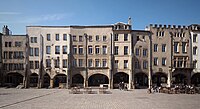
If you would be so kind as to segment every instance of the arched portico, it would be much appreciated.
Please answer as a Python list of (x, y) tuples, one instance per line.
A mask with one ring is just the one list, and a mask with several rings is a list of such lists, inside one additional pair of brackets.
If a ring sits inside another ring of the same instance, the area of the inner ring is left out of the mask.
[(141, 72), (140, 73), (136, 73), (134, 77), (135, 79), (134, 78), (135, 82), (135, 88), (148, 88), (148, 77), (145, 73)]
[(38, 81), (38, 74), (34, 73), (33, 72), (30, 76), (30, 87), (37, 87)]
[(21, 73), (16, 72), (14, 73), (8, 73), (6, 76), (6, 83), (7, 85), (15, 87), (20, 84), (23, 84), (23, 75), (19, 74)]
[(195, 85), (196, 86), (200, 87), (200, 73), (196, 73), (192, 76), (191, 80), (191, 84)]
[(128, 85), (129, 81), (129, 75), (127, 73), (123, 72), (116, 72), (118, 73), (114, 74), (113, 79), (113, 88), (118, 88), (118, 84), (121, 82), (127, 83)]
[(59, 87), (60, 83), (66, 83), (67, 76), (64, 74), (57, 74), (54, 78), (54, 87)]
[(84, 81), (84, 77), (80, 74), (76, 74), (72, 76), (72, 87), (75, 86), (83, 87)]
[(95, 74), (91, 75), (88, 79), (88, 86), (100, 86), (100, 84), (109, 84), (109, 80), (107, 76), (103, 74)]
[(43, 76), (44, 80), (43, 78), (43, 84), (44, 82), (43, 87), (44, 87), (48, 88), (50, 85), (50, 77), (48, 73), (47, 73)]
[(167, 84), (167, 74), (166, 74), (163, 72), (155, 72), (157, 73), (153, 74), (152, 79), (153, 85), (160, 86), (162, 85), (160, 84), (164, 84), (162, 83)]
[(173, 79), (173, 84), (187, 84), (186, 75), (182, 74), (179, 73), (179, 74), (174, 75), (172, 79)]

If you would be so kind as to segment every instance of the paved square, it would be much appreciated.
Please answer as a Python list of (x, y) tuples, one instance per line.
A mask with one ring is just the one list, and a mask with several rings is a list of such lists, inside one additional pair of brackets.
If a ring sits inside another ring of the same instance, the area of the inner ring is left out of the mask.
[(160, 93), (152, 94), (148, 94), (147, 95), (146, 90), (137, 89), (137, 90), (130, 91), (110, 90), (108, 90), (112, 92), (112, 94), (69, 94), (69, 90), (65, 89), (6, 89), (0, 88), (0, 108), (11, 109), (200, 109), (200, 94), (195, 94), (191, 95), (187, 94), (164, 94)]

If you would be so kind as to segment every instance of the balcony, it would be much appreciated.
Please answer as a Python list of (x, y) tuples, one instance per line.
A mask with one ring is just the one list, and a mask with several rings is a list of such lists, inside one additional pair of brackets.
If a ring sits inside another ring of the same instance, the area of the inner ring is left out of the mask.
[(178, 69), (194, 69), (195, 67), (196, 66), (192, 63), (186, 63), (188, 64), (183, 64), (177, 65), (179, 64), (174, 65), (173, 63), (173, 68)]

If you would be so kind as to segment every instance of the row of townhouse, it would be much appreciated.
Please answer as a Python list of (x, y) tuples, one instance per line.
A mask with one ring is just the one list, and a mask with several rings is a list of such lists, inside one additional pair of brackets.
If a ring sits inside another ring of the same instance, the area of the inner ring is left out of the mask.
[(159, 25), (150, 25), (144, 30), (132, 30), (131, 19), (129, 18), (128, 23), (124, 23), (120, 22), (112, 25), (82, 26), (26, 26), (27, 35), (11, 35), (7, 26), (3, 26), (3, 32), (1, 38), (1, 85), (18, 85), (21, 83), (26, 87), (65, 87), (78, 86), (82, 87), (106, 85), (110, 88), (118, 88), (118, 84), (121, 82), (127, 83), (129, 89), (134, 88), (146, 88), (155, 85), (167, 84), (169, 87), (173, 84), (189, 84), (200, 85), (200, 74), (199, 70), (200, 62), (198, 50), (198, 46), (200, 38), (200, 26), (198, 25), (183, 26)]

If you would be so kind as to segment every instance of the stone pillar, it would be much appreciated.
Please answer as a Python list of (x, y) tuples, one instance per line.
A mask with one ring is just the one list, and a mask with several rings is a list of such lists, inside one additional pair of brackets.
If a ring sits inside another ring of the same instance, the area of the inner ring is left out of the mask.
[(109, 89), (113, 89), (113, 79), (112, 72), (113, 71), (109, 70)]
[(128, 89), (132, 89), (132, 70), (130, 70), (129, 75), (129, 82)]
[(168, 87), (171, 87), (171, 83), (172, 77), (171, 79), (172, 75), (172, 71), (173, 70), (169, 69), (167, 82)]
[(54, 84), (54, 83), (53, 79), (50, 79), (50, 87), (53, 88)]
[(152, 86), (152, 80), (151, 76), (152, 78), (151, 70), (149, 70), (149, 74), (148, 79), (149, 88), (153, 87)]

